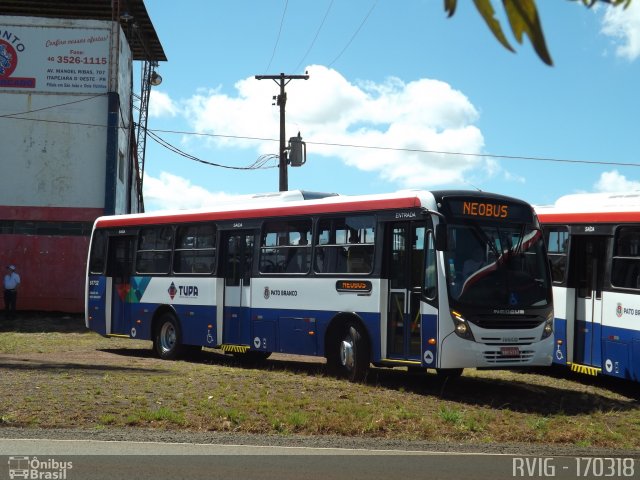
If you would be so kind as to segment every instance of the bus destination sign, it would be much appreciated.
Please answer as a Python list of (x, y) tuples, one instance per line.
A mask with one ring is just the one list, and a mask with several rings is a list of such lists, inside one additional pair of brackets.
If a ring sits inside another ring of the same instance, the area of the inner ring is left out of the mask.
[(370, 281), (352, 280), (340, 280), (336, 282), (336, 290), (339, 292), (367, 293), (371, 293), (372, 289), (372, 284)]
[(533, 213), (524, 206), (518, 203), (506, 201), (499, 199), (469, 198), (454, 198), (446, 201), (452, 215), (460, 217), (499, 221), (533, 222)]
[(505, 204), (475, 201), (462, 201), (462, 214), (466, 216), (481, 217), (488, 217), (504, 219), (509, 218), (509, 206)]

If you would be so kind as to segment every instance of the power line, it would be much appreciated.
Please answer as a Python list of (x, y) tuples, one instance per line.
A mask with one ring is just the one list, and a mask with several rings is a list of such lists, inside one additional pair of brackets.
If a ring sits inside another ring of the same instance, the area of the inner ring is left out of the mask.
[(330, 68), (342, 55), (347, 49), (356, 37), (375, 8), (378, 2), (376, 0), (352, 36), (345, 46), (335, 58), (326, 66)]
[(286, 0), (285, 5), (282, 16), (278, 33), (271, 57), (271, 58), (265, 71), (268, 71), (274, 58), (277, 47), (278, 46), (282, 30), (285, 17), (288, 5), (288, 0)]
[[(476, 153), (443, 151), (411, 148), (378, 146), (351, 144), (324, 142), (317, 142), (306, 140), (307, 145), (334, 146), (341, 147), (404, 152), (415, 153), (450, 155), (474, 157), (484, 157), (509, 160), (518, 160), (541, 161), (598, 165), (617, 166), (640, 167), (640, 163), (610, 162), (586, 160), (568, 159), (563, 159), (552, 157), (539, 157), (519, 155), (507, 155), (487, 153)], [(279, 139), (230, 135), (203, 133), (154, 129), (158, 132), (188, 135), (195, 135), (246, 140), (263, 141), (271, 141), (275, 142)]]
[(96, 98), (103, 97), (108, 94), (104, 93), (100, 94), (64, 103), (52, 105), (33, 110), (30, 110), (22, 112), (17, 112), (6, 114), (0, 115), (0, 118), (10, 118), (17, 115), (23, 115), (43, 111), (50, 109), (57, 108), (65, 106), (79, 103), (95, 99)]
[[(127, 129), (128, 127), (113, 126), (109, 126), (105, 124), (98, 124), (82, 122), (74, 122), (55, 120), (33, 118), (13, 116), (6, 116), (0, 115), (0, 119), (11, 120), (17, 120), (37, 122), (56, 124), (67, 125), (84, 126), (88, 127), (109, 128)], [(13, 115), (18, 115), (16, 114), (10, 114)]]
[(201, 159), (200, 158), (187, 153), (165, 140), (152, 131), (147, 129), (147, 133), (150, 138), (168, 150), (183, 157), (200, 163), (221, 168), (236, 170), (251, 170), (271, 168), (275, 168), (278, 166), (265, 166), (268, 161), (274, 158), (279, 158), (279, 155), (270, 154), (261, 156), (252, 164), (246, 167), (240, 167), (225, 165)]
[[(448, 155), (494, 158), (498, 159), (511, 160), (543, 161), (550, 162), (595, 165), (633, 167), (640, 167), (640, 163), (593, 161), (594, 160), (564, 159), (553, 157), (540, 157), (520, 155), (509, 155), (486, 153), (476, 153), (430, 150), (422, 149), (365, 145), (323, 142), (305, 141), (309, 145), (332, 146), (351, 148), (394, 151), (416, 153)], [(147, 129), (147, 132), (154, 132), (187, 135), (202, 136), (243, 140), (278, 142), (280, 139), (246, 136), (218, 134), (162, 129)], [(109, 125), (78, 122), (18, 117), (19, 113), (0, 115), (0, 119), (42, 122), (47, 123), (92, 127), (109, 128)], [(110, 127), (124, 129), (126, 127)]]
[(331, 9), (334, 2), (334, 0), (331, 1), (318, 28), (314, 37), (311, 43), (306, 52), (298, 64), (293, 71), (297, 71), (303, 63), (312, 49), (318, 37), (320, 32)]

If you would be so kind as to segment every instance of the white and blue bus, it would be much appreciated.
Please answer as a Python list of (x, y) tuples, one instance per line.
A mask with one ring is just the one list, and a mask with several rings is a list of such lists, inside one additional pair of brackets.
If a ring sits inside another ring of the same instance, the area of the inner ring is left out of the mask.
[(612, 194), (578, 194), (561, 197), (553, 206), (535, 207), (543, 227), (549, 256), (551, 261), (555, 314), (555, 333), (556, 343), (554, 362), (578, 372), (593, 375), (603, 374), (640, 382), (640, 192)]
[(94, 224), (87, 268), (86, 326), (102, 335), (151, 340), (158, 355), (166, 360), (203, 347), (217, 348), (246, 359), (261, 360), (273, 352), (326, 357), (329, 368), (353, 381), (363, 380), (371, 364), (435, 369), (442, 374), (459, 375), (464, 367), (504, 368), (550, 365), (554, 347), (551, 280), (542, 232), (533, 208), (521, 200), (480, 192), (410, 191), (381, 195), (349, 196), (313, 194), (295, 191), (262, 195), (237, 204), (220, 205), (209, 210), (156, 213), (101, 217)]

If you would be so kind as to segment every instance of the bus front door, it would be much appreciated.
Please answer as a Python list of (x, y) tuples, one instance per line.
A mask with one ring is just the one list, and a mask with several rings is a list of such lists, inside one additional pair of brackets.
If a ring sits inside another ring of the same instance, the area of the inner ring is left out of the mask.
[(115, 236), (109, 237), (106, 275), (107, 279), (106, 295), (107, 303), (105, 316), (106, 326), (106, 334), (123, 335), (130, 335), (132, 325), (131, 320), (130, 303), (128, 299), (130, 291), (130, 278), (132, 273), (131, 269), (134, 262), (134, 251), (136, 236)]
[(224, 277), (223, 337), (223, 344), (232, 345), (249, 345), (250, 337), (250, 321), (251, 301), (250, 288), (254, 243), (254, 231), (229, 231), (222, 232), (221, 242), (222, 250), (222, 261)]
[(387, 328), (387, 357), (392, 360), (399, 360), (421, 362), (421, 314), (420, 309), (423, 278), (425, 226), (423, 222), (395, 222), (388, 225), (385, 235), (385, 243), (384, 248), (389, 282)]
[(573, 359), (574, 363), (601, 368), (602, 363), (600, 346), (601, 341), (603, 272), (605, 264), (606, 237), (592, 236), (574, 236), (572, 247), (575, 251), (574, 262), (576, 286), (576, 302), (574, 328), (574, 352)]

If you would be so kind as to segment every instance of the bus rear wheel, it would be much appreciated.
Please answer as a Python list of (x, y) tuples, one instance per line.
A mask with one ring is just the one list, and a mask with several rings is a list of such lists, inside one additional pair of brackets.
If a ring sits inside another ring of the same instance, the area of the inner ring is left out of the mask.
[(165, 313), (160, 318), (155, 330), (153, 341), (153, 346), (156, 353), (161, 359), (170, 360), (178, 358), (182, 355), (184, 348), (182, 344), (182, 336), (179, 323), (173, 314)]
[(338, 336), (337, 354), (332, 357), (333, 362), (335, 362), (334, 368), (340, 376), (347, 378), (350, 382), (362, 382), (366, 377), (368, 370), (370, 361), (369, 346), (366, 338), (359, 325), (350, 321), (347, 325), (342, 335)]

